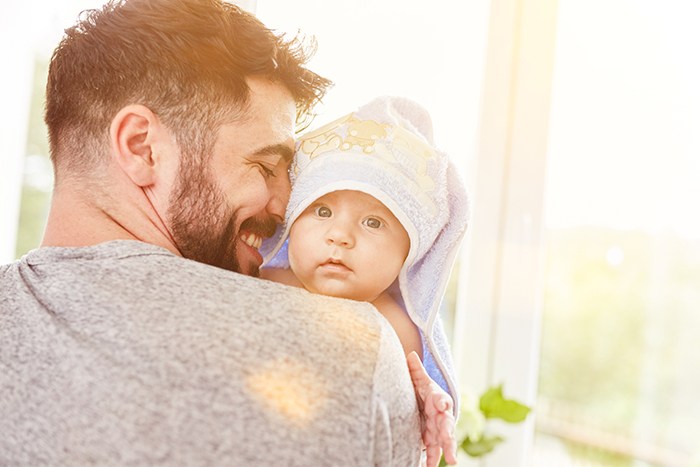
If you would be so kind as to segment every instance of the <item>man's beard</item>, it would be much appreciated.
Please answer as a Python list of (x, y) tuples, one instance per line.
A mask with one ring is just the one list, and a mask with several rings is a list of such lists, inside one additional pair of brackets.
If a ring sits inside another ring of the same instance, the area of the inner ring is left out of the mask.
[[(183, 257), (214, 266), (236, 272), (241, 272), (241, 266), (236, 256), (236, 222), (235, 209), (226, 205), (224, 197), (216, 183), (208, 173), (204, 164), (183, 164), (180, 169), (178, 180), (171, 197), (168, 211), (171, 233), (178, 249)], [(260, 275), (257, 266), (247, 269), (247, 274)]]

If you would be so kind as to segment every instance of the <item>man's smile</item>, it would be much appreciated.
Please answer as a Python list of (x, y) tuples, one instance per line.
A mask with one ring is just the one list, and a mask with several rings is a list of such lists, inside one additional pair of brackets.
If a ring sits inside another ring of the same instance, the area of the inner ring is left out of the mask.
[(262, 246), (263, 237), (253, 232), (242, 231), (239, 236), (242, 241), (249, 246), (253, 248), (258, 249)]

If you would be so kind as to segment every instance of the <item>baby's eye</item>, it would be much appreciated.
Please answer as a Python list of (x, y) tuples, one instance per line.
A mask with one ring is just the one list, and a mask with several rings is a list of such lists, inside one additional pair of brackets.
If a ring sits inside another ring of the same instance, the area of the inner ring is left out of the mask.
[(379, 219), (371, 217), (364, 219), (363, 224), (373, 229), (376, 229), (381, 227), (382, 223)]
[(325, 218), (331, 217), (332, 213), (330, 209), (328, 207), (324, 206), (320, 206), (315, 209), (315, 211), (316, 215), (320, 217)]

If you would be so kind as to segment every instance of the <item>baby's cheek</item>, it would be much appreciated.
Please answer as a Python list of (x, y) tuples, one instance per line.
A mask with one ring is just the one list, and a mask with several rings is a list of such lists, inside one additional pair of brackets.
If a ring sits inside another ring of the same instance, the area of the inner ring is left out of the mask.
[(311, 261), (303, 255), (299, 255), (290, 243), (290, 247), (288, 251), (288, 257), (291, 270), (307, 290), (309, 289), (310, 271), (309, 265)]

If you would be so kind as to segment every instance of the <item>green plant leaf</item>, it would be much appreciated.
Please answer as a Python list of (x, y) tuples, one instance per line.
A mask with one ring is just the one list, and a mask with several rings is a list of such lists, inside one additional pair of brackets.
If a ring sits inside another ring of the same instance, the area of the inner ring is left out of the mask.
[(498, 418), (510, 423), (518, 423), (524, 421), (531, 409), (527, 406), (513, 400), (504, 399), (502, 391), (503, 385), (499, 385), (490, 388), (480, 397), (480, 409), (486, 418)]
[(470, 457), (479, 457), (489, 453), (500, 443), (504, 441), (503, 437), (485, 435), (476, 441), (472, 441), (468, 438), (465, 439), (460, 446)]

